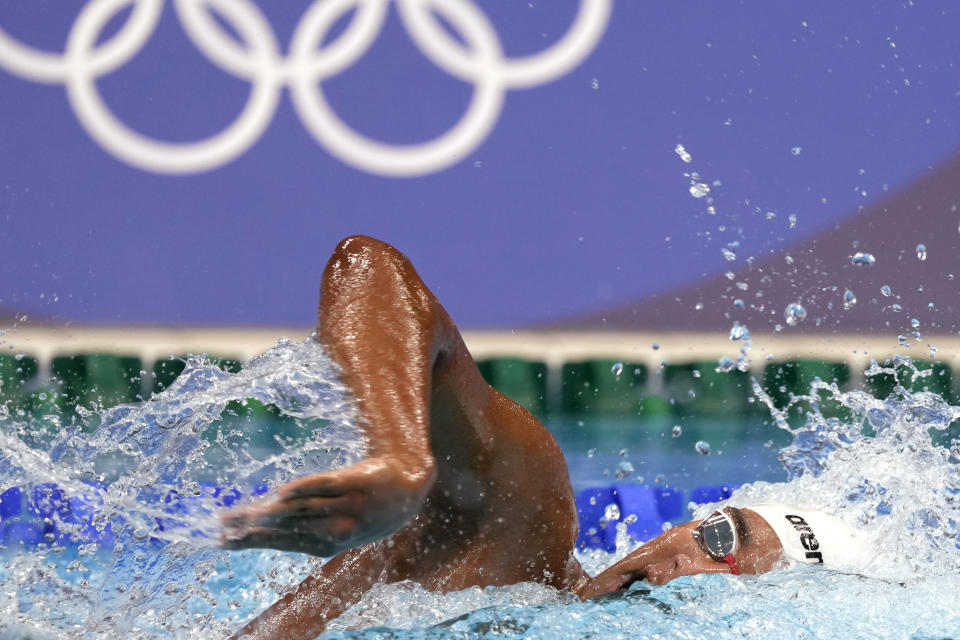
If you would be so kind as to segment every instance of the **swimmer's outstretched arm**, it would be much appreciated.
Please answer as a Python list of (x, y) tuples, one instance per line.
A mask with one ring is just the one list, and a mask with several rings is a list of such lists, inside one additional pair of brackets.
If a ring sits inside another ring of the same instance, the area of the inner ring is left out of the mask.
[(436, 477), (436, 464), (430, 449), (429, 432), (431, 368), (456, 333), (455, 326), (419, 278), (407, 258), (388, 244), (357, 235), (340, 242), (324, 272), (319, 313), (319, 338), (342, 369), (342, 379), (356, 396), (369, 446), (368, 459), (340, 470), (308, 476), (282, 487), (273, 501), (236, 512), (226, 519), (226, 548), (265, 547), (328, 556), (371, 542), (393, 533), (418, 512)]
[(272, 501), (235, 512), (225, 519), (225, 548), (267, 547), (335, 557), (239, 632), (239, 637), (296, 639), (313, 638), (376, 583), (408, 579), (410, 570), (399, 558), (412, 555), (403, 537), (392, 536), (389, 543), (366, 544), (392, 534), (420, 511), (425, 497), (436, 480), (437, 468), (430, 446), (429, 422), (432, 369), (438, 358), (460, 341), (454, 324), (420, 279), (405, 256), (385, 243), (361, 236), (348, 238), (339, 244), (324, 271), (318, 322), (318, 337), (341, 368), (341, 378), (355, 394), (369, 444), (367, 459), (344, 469), (305, 477), (282, 487)]
[(562, 453), (545, 428), (522, 407), (488, 387), (449, 316), (400, 252), (378, 240), (357, 236), (341, 241), (324, 271), (319, 321), (319, 338), (342, 369), (341, 377), (355, 395), (369, 442), (369, 459), (341, 470), (309, 476), (285, 486), (271, 502), (241, 510), (226, 519), (227, 548), (269, 547), (328, 556), (341, 553), (240, 632), (259, 638), (313, 638), (376, 583), (414, 580), (429, 589), (443, 591), (532, 580), (567, 589), (586, 578), (571, 552), (576, 535), (576, 510)]

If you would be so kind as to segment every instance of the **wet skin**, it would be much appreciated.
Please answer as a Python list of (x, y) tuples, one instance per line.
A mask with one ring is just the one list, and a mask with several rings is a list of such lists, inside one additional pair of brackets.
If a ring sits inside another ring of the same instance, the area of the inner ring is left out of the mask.
[[(699, 522), (690, 522), (671, 529), (655, 539), (645, 544), (583, 585), (577, 592), (582, 597), (587, 598), (609, 592), (627, 590), (634, 582), (643, 581), (655, 584), (663, 584), (681, 576), (705, 573), (731, 573), (732, 569), (727, 563), (714, 559), (702, 550), (692, 534)], [(764, 519), (749, 509), (736, 510), (728, 507), (727, 511), (740, 511), (746, 530), (739, 532), (741, 544), (735, 555), (736, 564), (741, 574), (754, 574), (767, 572), (772, 569), (782, 556), (782, 547), (775, 533)]]
[[(376, 583), (411, 580), (437, 592), (532, 581), (589, 596), (622, 589), (638, 579), (661, 583), (684, 574), (731, 570), (700, 550), (690, 533), (697, 523), (680, 526), (650, 542), (591, 581), (572, 554), (578, 527), (575, 501), (563, 456), (554, 439), (536, 417), (486, 384), (450, 317), (399, 250), (369, 237), (352, 236), (339, 243), (323, 272), (317, 336), (341, 368), (341, 378), (353, 392), (370, 445), (367, 460), (343, 469), (305, 477), (282, 487), (274, 497), (234, 512), (224, 518), (224, 548), (263, 547), (335, 557), (237, 634), (248, 638), (313, 638)], [(751, 535), (740, 569), (744, 574), (768, 570), (780, 555), (775, 535), (760, 517), (745, 510)]]

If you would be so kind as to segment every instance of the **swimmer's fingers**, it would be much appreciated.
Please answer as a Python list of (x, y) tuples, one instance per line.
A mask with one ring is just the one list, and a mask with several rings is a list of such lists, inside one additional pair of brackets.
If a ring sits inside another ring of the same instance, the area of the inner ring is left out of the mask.
[(225, 549), (268, 548), (309, 553), (321, 556), (333, 555), (350, 545), (349, 540), (355, 529), (356, 518), (337, 514), (326, 516), (314, 514), (310, 517), (298, 517), (294, 523), (277, 520), (272, 527), (266, 520), (224, 533), (221, 537), (221, 547)]
[(362, 512), (365, 501), (357, 493), (331, 498), (321, 497), (313, 497), (282, 499), (257, 509), (248, 520), (252, 526), (279, 527), (294, 527), (301, 521), (337, 515), (342, 515), (354, 517)]
[(247, 507), (224, 515), (221, 521), (227, 530), (241, 531), (251, 527), (267, 527), (294, 526), (301, 520), (339, 514), (355, 516), (362, 510), (363, 501), (357, 494), (329, 498), (323, 497), (313, 497), (282, 499), (277, 499), (263, 505)]
[(261, 546), (289, 550), (295, 542), (296, 549), (320, 555), (334, 553), (381, 538), (399, 529), (421, 506), (425, 492), (433, 482), (432, 467), (425, 473), (410, 472), (402, 469), (395, 460), (372, 458), (340, 470), (317, 474), (291, 482), (280, 489), (277, 496), (259, 505), (253, 505), (226, 516), (223, 521), (227, 539), (233, 540), (230, 548)]

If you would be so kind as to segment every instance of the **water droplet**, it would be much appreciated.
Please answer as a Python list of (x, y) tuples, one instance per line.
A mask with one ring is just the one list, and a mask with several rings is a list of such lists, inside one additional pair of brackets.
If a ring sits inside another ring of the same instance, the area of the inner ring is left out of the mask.
[(695, 305), (695, 310), (699, 310), (698, 311), (703, 309), (703, 303), (701, 302), (697, 302)]
[(690, 153), (686, 150), (682, 144), (677, 144), (675, 148), (675, 153), (680, 157), (683, 162), (688, 163), (692, 162), (692, 157)]
[(786, 255), (784, 259), (786, 263), (790, 265), (794, 264), (794, 259), (791, 255)]
[(729, 339), (733, 341), (744, 340), (749, 340), (750, 334), (746, 326), (742, 325), (738, 322), (735, 321), (729, 333)]
[(616, 362), (611, 366), (611, 371), (615, 376), (619, 376), (622, 372), (623, 368), (623, 362)]
[(671, 434), (673, 438), (677, 438), (681, 436), (682, 434), (682, 429), (681, 425), (674, 425)]
[(710, 445), (707, 441), (700, 440), (695, 443), (695, 448), (696, 452), (702, 455), (710, 455)]
[(891, 296), (891, 290), (890, 286), (885, 284), (881, 288), (881, 292), (883, 296), (887, 297)]
[(692, 182), (689, 191), (691, 195), (695, 198), (702, 198), (710, 193), (710, 187), (706, 184), (702, 182)]
[(933, 302), (929, 302), (927, 308), (928, 306), (928, 310), (934, 310), (935, 306)]
[(767, 220), (774, 220), (776, 217), (776, 213), (771, 211), (768, 211), (765, 216)]
[(874, 255), (869, 253), (863, 252), (858, 252), (850, 257), (852, 264), (857, 266), (872, 265), (877, 261)]
[(595, 90), (599, 90), (599, 80), (596, 78), (592, 78), (591, 83), (591, 88)]
[(798, 146), (794, 146), (791, 150), (791, 154), (795, 156), (799, 156), (802, 151), (802, 147)]
[(635, 523), (638, 519), (638, 517), (634, 514), (628, 514), (623, 520), (623, 524), (629, 525)]
[(796, 227), (797, 221), (797, 216), (794, 214), (789, 214), (788, 219), (789, 224), (789, 228), (792, 229)]
[(735, 367), (735, 362), (731, 358), (727, 357), (721, 357), (718, 361), (718, 366), (715, 371), (721, 373), (730, 371)]
[(628, 461), (622, 461), (617, 464), (615, 474), (617, 479), (623, 479), (633, 474), (634, 470), (634, 466)]
[(594, 457), (596, 453), (596, 448), (592, 448), (587, 451), (587, 456), (588, 458), (592, 458)]
[(891, 305), (891, 309), (895, 312), (899, 312), (902, 310), (902, 306), (900, 304), (894, 303), (895, 304)]
[(784, 312), (785, 319), (788, 325), (793, 326), (802, 321), (807, 317), (807, 310), (798, 302), (788, 304)]
[(927, 250), (924, 244), (917, 244), (916, 250), (917, 258), (921, 261), (925, 261), (927, 257)]
[(609, 503), (605, 508), (603, 517), (608, 521), (616, 521), (620, 519), (621, 514), (619, 506), (615, 503)]
[(844, 293), (843, 298), (843, 306), (845, 310), (849, 310), (857, 303), (857, 299), (854, 294), (851, 290), (847, 289)]
[(739, 309), (741, 309), (744, 307), (744, 303), (742, 299), (735, 299), (734, 302), (734, 306)]
[(724, 258), (728, 261), (732, 261), (736, 260), (736, 253), (728, 248), (726, 247), (721, 248), (721, 252)]
[(911, 319), (910, 323), (913, 328), (916, 328), (920, 326), (920, 323), (918, 319), (914, 318), (912, 319)]
[(660, 346), (658, 343), (654, 343), (651, 345), (653, 350), (659, 350)]
[(695, 369), (692, 372), (692, 376), (695, 378), (699, 378), (701, 377), (701, 373), (699, 370)]

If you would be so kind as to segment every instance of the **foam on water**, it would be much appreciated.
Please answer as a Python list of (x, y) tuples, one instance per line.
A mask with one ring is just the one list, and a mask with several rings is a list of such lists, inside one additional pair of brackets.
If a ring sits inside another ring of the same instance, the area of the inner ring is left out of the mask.
[[(293, 478), (334, 468), (363, 458), (365, 448), (352, 399), (338, 379), (336, 366), (313, 338), (298, 342), (283, 340), (232, 375), (196, 355), (189, 358), (184, 371), (168, 389), (145, 402), (96, 411), (77, 406), (76, 411), (33, 417), (4, 407), (0, 425), (0, 491), (16, 486), (34, 503), (34, 513), (24, 513), (22, 519), (39, 520), (49, 531), (40, 547), (28, 550), (9, 539), (0, 576), (0, 627), (19, 637), (27, 633), (44, 637), (188, 637), (229, 635), (246, 619), (300, 582), (318, 562), (300, 555), (265, 551), (224, 552), (217, 549), (221, 515), (227, 508), (273, 490)], [(286, 433), (264, 436), (286, 422)], [(236, 579), (236, 562), (241, 563), (243, 580)]]
[[(351, 400), (337, 380), (335, 368), (315, 341), (282, 342), (232, 375), (194, 357), (174, 386), (148, 401), (71, 418), (56, 416), (29, 419), (8, 410), (0, 419), (0, 489), (15, 486), (86, 496), (81, 517), (47, 513), (65, 533), (39, 549), (7, 549), (0, 572), (0, 637), (110, 638), (225, 637), (308, 575), (322, 561), (294, 554), (265, 551), (224, 552), (214, 548), (224, 496), (212, 487), (237, 487), (245, 500), (260, 486), (269, 491), (291, 478), (360, 459), (364, 449)], [(380, 585), (330, 626), (330, 637), (463, 638), (499, 637), (570, 638), (659, 634), (665, 637), (945, 637), (960, 634), (956, 594), (960, 592), (960, 441), (950, 438), (960, 411), (935, 394), (897, 388), (887, 399), (814, 381), (809, 394), (792, 399), (787, 407), (776, 407), (757, 384), (754, 394), (771, 409), (771, 428), (789, 430), (794, 441), (780, 453), (790, 481), (744, 485), (728, 502), (737, 506), (772, 501), (819, 508), (856, 525), (874, 540), (879, 553), (863, 575), (845, 574), (814, 566), (791, 567), (760, 576), (701, 575), (681, 578), (661, 587), (638, 583), (629, 592), (585, 601), (534, 583), (437, 595), (410, 583)], [(244, 413), (243, 400), (272, 404), (296, 427), (287, 436), (257, 444), (258, 418)], [(593, 552), (580, 556), (585, 567), (595, 574), (634, 546), (621, 536), (616, 554)], [(874, 364), (866, 374), (928, 375), (903, 359), (887, 369)], [(65, 423), (53, 436), (36, 431), (58, 421)], [(700, 518), (716, 507), (705, 504), (695, 511)]]

